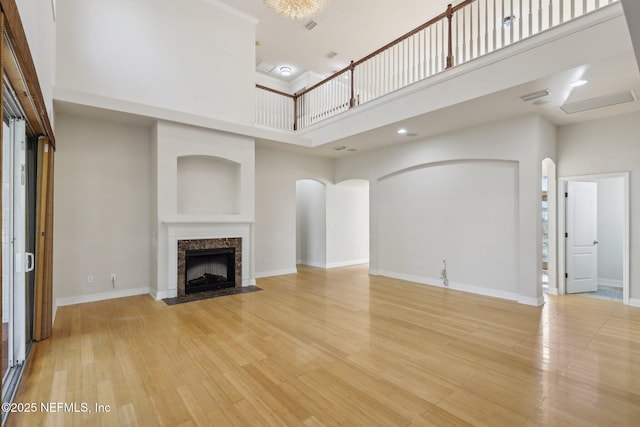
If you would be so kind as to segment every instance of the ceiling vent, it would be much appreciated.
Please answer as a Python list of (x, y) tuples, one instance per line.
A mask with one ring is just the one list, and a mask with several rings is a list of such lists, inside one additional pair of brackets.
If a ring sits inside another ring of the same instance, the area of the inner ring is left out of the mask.
[(304, 28), (310, 31), (311, 30), (317, 26), (317, 22), (310, 20), (309, 22), (305, 24)]
[(264, 61), (263, 61), (259, 63), (256, 68), (258, 71), (266, 73), (270, 73), (275, 67), (275, 65)]
[(636, 101), (637, 99), (635, 92), (632, 90), (614, 94), (575, 102), (562, 105), (561, 108), (566, 114), (573, 114), (610, 106)]
[(546, 97), (550, 94), (549, 90), (542, 90), (540, 91), (521, 96), (522, 101), (526, 102), (540, 98)]
[(337, 57), (337, 52), (333, 51), (332, 51), (326, 54), (327, 59), (328, 58), (331, 59), (335, 57), (336, 55)]

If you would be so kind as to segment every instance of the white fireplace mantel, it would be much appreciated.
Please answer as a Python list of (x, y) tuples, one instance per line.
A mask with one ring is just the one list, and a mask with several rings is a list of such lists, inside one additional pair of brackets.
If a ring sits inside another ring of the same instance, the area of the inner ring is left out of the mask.
[(253, 243), (251, 238), (254, 221), (235, 218), (212, 218), (187, 216), (189, 217), (176, 217), (163, 219), (159, 221), (166, 226), (167, 234), (168, 263), (167, 268), (167, 297), (177, 297), (177, 249), (179, 240), (211, 239), (224, 238), (242, 238), (242, 286), (254, 285), (253, 268), (250, 262), (252, 258), (253, 248)]

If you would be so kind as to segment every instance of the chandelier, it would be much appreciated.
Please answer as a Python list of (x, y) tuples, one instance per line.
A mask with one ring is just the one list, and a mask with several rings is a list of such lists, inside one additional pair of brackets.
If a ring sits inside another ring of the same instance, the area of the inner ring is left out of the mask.
[(275, 12), (283, 16), (291, 19), (302, 20), (313, 16), (319, 13), (326, 5), (327, 0), (264, 0), (264, 3)]

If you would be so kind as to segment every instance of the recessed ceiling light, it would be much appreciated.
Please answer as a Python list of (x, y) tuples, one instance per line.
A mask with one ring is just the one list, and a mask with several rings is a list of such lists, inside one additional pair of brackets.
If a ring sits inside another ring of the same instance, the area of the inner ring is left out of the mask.
[(570, 87), (574, 88), (582, 86), (587, 84), (589, 82), (586, 80), (580, 79), (582, 80), (577, 80), (571, 83), (570, 82)]
[(348, 148), (347, 151), (352, 152), (354, 152), (358, 150), (354, 148), (353, 148)]
[(405, 134), (409, 131), (407, 129), (403, 128), (399, 129), (397, 131), (398, 134)]
[(334, 150), (339, 151), (343, 150), (347, 148), (346, 146), (336, 146), (338, 147), (334, 147)]
[(552, 100), (548, 98), (542, 98), (544, 99), (539, 99), (533, 102), (533, 104), (538, 106), (540, 105), (544, 105), (552, 102)]
[(287, 77), (291, 75), (292, 74), (292, 70), (291, 68), (287, 66), (282, 66), (284, 67), (280, 67), (280, 71), (281, 75)]

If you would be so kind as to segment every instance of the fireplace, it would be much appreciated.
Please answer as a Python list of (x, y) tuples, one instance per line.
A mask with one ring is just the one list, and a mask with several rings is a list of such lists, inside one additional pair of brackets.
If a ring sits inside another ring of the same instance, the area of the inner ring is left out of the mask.
[(235, 248), (221, 248), (219, 249), (209, 249), (187, 250), (185, 254), (185, 294), (226, 288), (235, 287)]
[(215, 238), (213, 239), (200, 239), (178, 240), (177, 263), (177, 279), (178, 285), (177, 296), (212, 290), (242, 286), (242, 238)]

